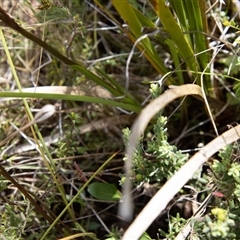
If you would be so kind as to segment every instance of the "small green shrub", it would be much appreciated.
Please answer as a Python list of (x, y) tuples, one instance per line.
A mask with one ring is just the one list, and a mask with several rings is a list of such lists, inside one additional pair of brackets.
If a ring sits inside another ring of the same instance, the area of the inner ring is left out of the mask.
[(217, 190), (220, 194), (215, 194), (220, 196), (221, 198), (216, 199), (215, 205), (209, 214), (205, 215), (204, 219), (204, 223), (205, 224), (201, 223), (202, 227), (199, 227), (199, 223), (196, 224), (197, 231), (201, 237), (201, 239), (240, 239), (240, 233), (238, 224), (240, 221), (239, 201), (240, 201), (239, 174), (239, 164), (236, 157), (233, 157), (237, 147), (236, 145), (229, 145), (223, 149), (219, 152), (219, 156), (220, 160), (214, 160), (211, 168), (213, 175), (211, 179), (216, 186)]

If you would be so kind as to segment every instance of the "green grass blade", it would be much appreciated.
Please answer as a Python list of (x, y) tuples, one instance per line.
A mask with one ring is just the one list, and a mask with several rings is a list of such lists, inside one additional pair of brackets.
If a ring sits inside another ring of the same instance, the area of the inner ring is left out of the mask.
[(46, 231), (43, 236), (42, 236), (40, 240), (44, 240), (54, 226), (60, 219), (61, 217), (70, 207), (80, 196), (80, 195), (83, 191), (96, 176), (100, 173), (111, 160), (115, 157), (117, 153), (114, 153), (111, 157), (104, 162), (92, 175), (89, 179), (81, 188), (73, 198), (63, 210), (51, 225)]
[(101, 104), (110, 106), (117, 107), (125, 109), (129, 111), (134, 111), (132, 112), (138, 113), (143, 109), (139, 106), (124, 103), (112, 100), (104, 99), (95, 97), (85, 96), (80, 96), (67, 94), (63, 94), (35, 93), (12, 92), (0, 92), (0, 97), (13, 98), (11, 97), (22, 98), (35, 98), (39, 99), (40, 98), (47, 99), (60, 100), (75, 101), (79, 101), (93, 103)]
[(198, 69), (198, 65), (194, 57), (194, 53), (191, 46), (190, 42), (185, 37), (183, 32), (176, 21), (170, 10), (168, 6), (166, 6), (165, 1), (161, 0), (160, 1), (152, 0), (152, 1), (155, 11), (160, 19), (162, 24), (164, 28), (170, 36), (173, 41), (176, 45), (179, 50), (179, 51), (186, 62), (188, 66), (191, 70), (195, 71)]
[[(36, 134), (42, 145), (42, 147), (39, 146), (39, 148), (46, 166), (51, 174), (51, 175), (54, 180), (55, 184), (56, 184), (58, 189), (65, 204), (67, 205), (68, 203), (64, 189), (62, 185), (59, 185), (59, 183), (55, 176), (54, 171), (56, 171), (56, 167), (53, 160), (51, 155), (44, 141), (43, 140), (41, 133), (38, 128), (36, 124), (34, 124), (34, 130), (36, 131), (32, 131), (33, 134), (36, 139)], [(2, 31), (2, 29), (0, 26), (0, 37), (2, 41), (7, 57), (10, 66), (12, 71), (18, 88), (20, 92), (20, 94), (24, 94), (20, 91), (22, 91), (22, 87), (18, 77), (11, 57)], [(23, 102), (26, 112), (27, 115), (31, 122), (33, 120), (33, 116), (27, 101), (25, 100), (27, 99), (23, 99)], [(74, 215), (70, 208), (69, 213), (72, 219), (74, 219)]]
[[(153, 28), (154, 24), (135, 8), (133, 8), (129, 2), (125, 0), (120, 1), (116, 0), (112, 0), (112, 2), (114, 6), (120, 15), (126, 23), (127, 23), (132, 34), (132, 41), (135, 41), (134, 42), (143, 35), (142, 32), (143, 27), (149, 27)], [(144, 38), (138, 45), (138, 46), (144, 53), (144, 54), (154, 67), (159, 73), (164, 74), (168, 71), (163, 62), (154, 48), (149, 38)]]
[(116, 97), (122, 95), (122, 93), (119, 93), (116, 88), (112, 86), (103, 81), (103, 80), (83, 66), (79, 63), (75, 62), (61, 54), (55, 49), (39, 38), (24, 29), (18, 25), (18, 23), (12, 18), (10, 18), (8, 14), (0, 7), (0, 20), (2, 20), (5, 24), (21, 34), (25, 37), (29, 39), (43, 48), (60, 60), (64, 63), (70, 66), (74, 69), (80, 72), (85, 76), (93, 81), (100, 86), (104, 87), (106, 89)]
[(170, 50), (171, 56), (173, 60), (176, 70), (176, 75), (177, 73), (178, 80), (177, 84), (180, 85), (185, 84), (182, 70), (181, 65), (181, 63), (179, 57), (178, 51), (176, 51), (176, 48), (174, 43), (171, 39), (167, 39), (166, 41), (168, 44)]
[(208, 60), (206, 52), (203, 52), (207, 49), (205, 36), (201, 33), (199, 32), (204, 32), (202, 16), (201, 9), (199, 5), (199, 1), (194, 0), (190, 0), (188, 1), (184, 1), (185, 8), (187, 13), (187, 18), (189, 23), (189, 27), (188, 31), (194, 32), (195, 31), (199, 31), (195, 33), (197, 34), (191, 33), (192, 37), (192, 42), (196, 48), (197, 53), (202, 53), (196, 57), (198, 58), (202, 71), (207, 65)]
[[(200, 0), (196, 1), (196, 0), (183, 1), (183, 0), (179, 1), (169, 0), (170, 4), (177, 16), (179, 21), (180, 27), (184, 33), (185, 38), (188, 40), (193, 51), (196, 55), (196, 60), (199, 64), (200, 69), (201, 71), (205, 70), (206, 66), (208, 65), (209, 59), (205, 49), (208, 49), (208, 42), (203, 32), (207, 33), (206, 10), (206, 2)], [(204, 75), (206, 86), (209, 82), (209, 77)]]

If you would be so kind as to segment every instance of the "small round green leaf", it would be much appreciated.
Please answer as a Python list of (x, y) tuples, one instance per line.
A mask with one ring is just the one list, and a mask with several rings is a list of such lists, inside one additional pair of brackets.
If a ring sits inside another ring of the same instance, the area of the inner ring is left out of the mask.
[(97, 199), (101, 200), (110, 201), (117, 201), (121, 199), (121, 194), (119, 190), (118, 190), (114, 184), (105, 183), (95, 182), (93, 183), (91, 183), (88, 187), (88, 189), (87, 189), (90, 194)]

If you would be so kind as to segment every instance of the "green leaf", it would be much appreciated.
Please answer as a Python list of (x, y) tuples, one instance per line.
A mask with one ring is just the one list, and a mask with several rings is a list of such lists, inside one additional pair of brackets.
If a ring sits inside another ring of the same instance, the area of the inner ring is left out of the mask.
[(112, 201), (116, 201), (120, 200), (121, 196), (121, 194), (118, 190), (114, 184), (103, 183), (95, 182), (93, 183), (91, 183), (88, 187), (88, 189), (87, 189), (90, 194), (97, 199), (101, 200)]
[(146, 232), (141, 236), (140, 240), (152, 240), (152, 239)]
[[(134, 42), (143, 35), (142, 31), (143, 27), (149, 27), (151, 28), (155, 26), (154, 23), (145, 16), (131, 5), (129, 1), (125, 0), (112, 0), (112, 3), (115, 8), (118, 12), (121, 17), (128, 25), (128, 27), (131, 33), (131, 38), (133, 42)], [(157, 71), (163, 75), (167, 73), (168, 71), (164, 64), (163, 60), (160, 58), (149, 38), (148, 37), (144, 39), (137, 45), (139, 49), (143, 52), (145, 56), (151, 63)]]
[(63, 94), (45, 93), (15, 92), (0, 92), (0, 97), (10, 98), (14, 97), (21, 98), (34, 98), (53, 99), (55, 100), (58, 99), (70, 101), (78, 101), (95, 103), (99, 104), (103, 104), (105, 105), (119, 107), (133, 112), (138, 113), (141, 111), (141, 107), (124, 103), (115, 101), (116, 100), (105, 99), (89, 96), (81, 96), (79, 95)]
[(193, 58), (194, 53), (189, 42), (185, 37), (180, 27), (176, 21), (171, 11), (167, 5), (165, 5), (165, 1), (159, 1), (153, 0), (152, 3), (155, 11), (160, 19), (162, 24), (164, 28), (171, 37), (171, 38), (178, 48), (178, 49), (182, 56), (184, 58), (188, 65), (191, 70), (196, 71), (197, 69), (197, 62), (195, 62), (194, 57)]
[(240, 83), (237, 83), (234, 87), (233, 89), (235, 90), (235, 93), (238, 98), (240, 97)]

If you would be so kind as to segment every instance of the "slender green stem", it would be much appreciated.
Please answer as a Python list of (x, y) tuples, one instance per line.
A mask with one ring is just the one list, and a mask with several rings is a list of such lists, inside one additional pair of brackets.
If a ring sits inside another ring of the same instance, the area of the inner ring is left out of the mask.
[[(57, 186), (60, 193), (65, 204), (67, 205), (68, 201), (67, 201), (63, 186), (62, 186), (56, 178), (54, 173), (56, 169), (54, 162), (48, 149), (36, 124), (33, 125), (34, 129), (34, 131), (32, 128), (32, 132), (35, 139), (37, 139), (36, 134), (40, 140), (42, 147), (40, 146), (38, 141), (36, 141), (44, 161), (54, 181)], [(24, 94), (22, 92), (22, 87), (16, 72), (15, 69), (12, 59), (8, 50), (8, 49), (2, 30), (1, 26), (0, 29), (0, 37), (2, 41), (5, 52), (7, 56), (8, 61), (18, 88), (20, 92), (20, 94)], [(27, 101), (24, 97), (23, 101), (27, 115), (30, 120), (30, 122), (34, 121), (34, 119), (31, 111)], [(72, 218), (73, 219), (74, 219), (74, 215), (70, 208), (69, 213)]]
[(59, 215), (54, 221), (44, 234), (40, 240), (44, 240), (51, 230), (60, 219), (70, 206), (71, 206), (73, 202), (77, 201), (77, 199), (82, 192), (89, 184), (104, 168), (117, 154), (119, 152), (117, 152), (114, 154), (101, 165), (98, 169), (89, 179), (82, 187), (78, 192), (68, 204)]

